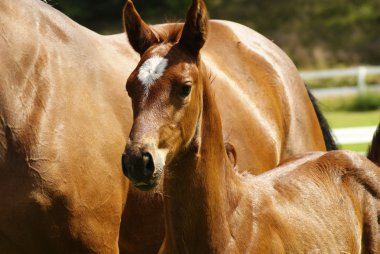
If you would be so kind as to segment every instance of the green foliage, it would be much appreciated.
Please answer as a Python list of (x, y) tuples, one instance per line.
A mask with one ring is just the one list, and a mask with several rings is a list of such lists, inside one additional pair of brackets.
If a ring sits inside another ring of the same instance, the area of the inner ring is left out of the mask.
[(356, 112), (371, 111), (380, 109), (380, 93), (368, 93), (354, 96), (336, 97), (322, 99), (321, 102), (322, 109), (327, 112), (346, 111)]
[[(272, 40), (288, 53), (295, 63), (303, 68), (323, 68), (335, 66), (351, 66), (359, 64), (380, 64), (380, 37), (378, 32), (380, 25), (380, 0), (286, 0), (236, 0), (232, 1), (222, 0), (205, 0), (212, 18), (223, 19), (235, 21), (251, 27)], [(121, 11), (125, 0), (110, 0), (106, 1), (96, 0), (49, 0), (51, 4), (66, 13), (75, 20), (93, 30), (110, 33), (121, 32)], [(144, 1), (134, 0), (136, 7), (144, 19), (151, 23), (159, 23), (169, 21), (183, 20), (187, 9), (192, 0), (154, 0)]]
[(104, 31), (108, 31), (108, 33), (122, 32), (122, 22), (121, 15), (124, 1), (120, 0), (109, 0), (105, 1), (99, 0), (79, 0), (81, 1), (73, 0), (48, 0), (47, 2), (59, 10), (60, 10), (79, 23), (91, 29), (99, 32)]
[(356, 98), (355, 98), (351, 105), (349, 105), (348, 110), (353, 111), (368, 111), (373, 110), (380, 109), (380, 95), (378, 94), (373, 94), (368, 93), (357, 96)]
[(336, 87), (351, 86), (349, 87), (357, 86), (357, 77), (342, 77), (337, 78), (327, 78), (323, 79), (307, 80), (307, 85), (312, 88), (321, 88)]
[[(318, 88), (337, 87), (350, 86), (352, 87), (357, 86), (358, 81), (356, 76), (346, 76), (348, 77), (344, 77), (328, 78), (311, 80), (307, 80), (307, 85), (312, 88)], [(366, 78), (366, 83), (368, 86), (380, 84), (380, 75), (368, 75)]]

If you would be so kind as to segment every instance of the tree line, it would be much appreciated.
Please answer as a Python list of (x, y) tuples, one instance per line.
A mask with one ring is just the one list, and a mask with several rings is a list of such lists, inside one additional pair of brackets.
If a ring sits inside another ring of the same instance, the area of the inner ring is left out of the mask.
[[(380, 0), (247, 0), (206, 0), (211, 18), (229, 20), (244, 24), (264, 35), (283, 49), (300, 68), (323, 68), (343, 65), (348, 66), (360, 64), (380, 64)], [(93, 30), (103, 33), (122, 32), (121, 13), (125, 0), (110, 0), (106, 1), (96, 0), (48, 0), (49, 3), (83, 25)], [(192, 0), (153, 0), (145, 1), (134, 0), (135, 6), (146, 21), (153, 24), (169, 21), (182, 21)]]

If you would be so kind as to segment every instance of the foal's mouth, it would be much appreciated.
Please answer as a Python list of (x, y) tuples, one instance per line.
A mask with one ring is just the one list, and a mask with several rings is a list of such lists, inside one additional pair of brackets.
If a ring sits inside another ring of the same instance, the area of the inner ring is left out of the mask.
[(148, 183), (146, 182), (141, 181), (139, 182), (132, 182), (134, 187), (135, 187), (140, 190), (145, 191), (149, 191), (155, 188), (158, 184), (158, 178), (156, 177), (151, 179), (150, 179)]

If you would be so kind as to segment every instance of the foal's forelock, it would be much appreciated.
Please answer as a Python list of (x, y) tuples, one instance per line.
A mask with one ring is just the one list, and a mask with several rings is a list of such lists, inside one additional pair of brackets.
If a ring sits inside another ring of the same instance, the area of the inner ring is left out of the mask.
[[(168, 65), (168, 59), (157, 54), (154, 54), (144, 62), (139, 69), (138, 78), (142, 83), (144, 87), (144, 92), (146, 93), (149, 91), (149, 87), (163, 75)], [(161, 45), (166, 44), (175, 44), (179, 41), (182, 30), (183, 25), (175, 25), (169, 29), (154, 30), (154, 34), (155, 33), (159, 39)]]

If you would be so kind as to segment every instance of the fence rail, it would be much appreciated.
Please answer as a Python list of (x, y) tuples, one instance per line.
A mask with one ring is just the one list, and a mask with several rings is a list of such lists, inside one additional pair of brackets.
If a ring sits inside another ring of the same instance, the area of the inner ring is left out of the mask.
[(364, 143), (368, 143), (372, 141), (372, 138), (377, 126), (368, 126), (366, 127), (342, 128), (339, 128), (333, 129), (333, 134), (335, 137), (338, 144), (351, 144)]
[(380, 74), (380, 66), (360, 66), (356, 67), (343, 69), (317, 70), (319, 71), (305, 71), (301, 72), (301, 76), (304, 80), (321, 79), (329, 78), (344, 77), (348, 77), (357, 76), (357, 88), (360, 93), (364, 93), (367, 91), (366, 76), (369, 75), (375, 75)]
[[(356, 67), (343, 69), (317, 70), (319, 71), (305, 71), (301, 72), (301, 77), (305, 80), (321, 79), (343, 77), (357, 77), (357, 85), (356, 89), (352, 87), (345, 87), (322, 89), (313, 89), (313, 93), (318, 96), (333, 94), (340, 94), (351, 93), (355, 90), (360, 93), (364, 93), (368, 90), (366, 82), (366, 75), (380, 75), (380, 66), (360, 66)], [(348, 144), (369, 143), (371, 142), (374, 133), (376, 129), (376, 126), (369, 126), (365, 127), (345, 128), (339, 128), (333, 129), (333, 135), (335, 136), (337, 143), (344, 145)], [(380, 85), (375, 86), (371, 86), (371, 90), (380, 90)]]

